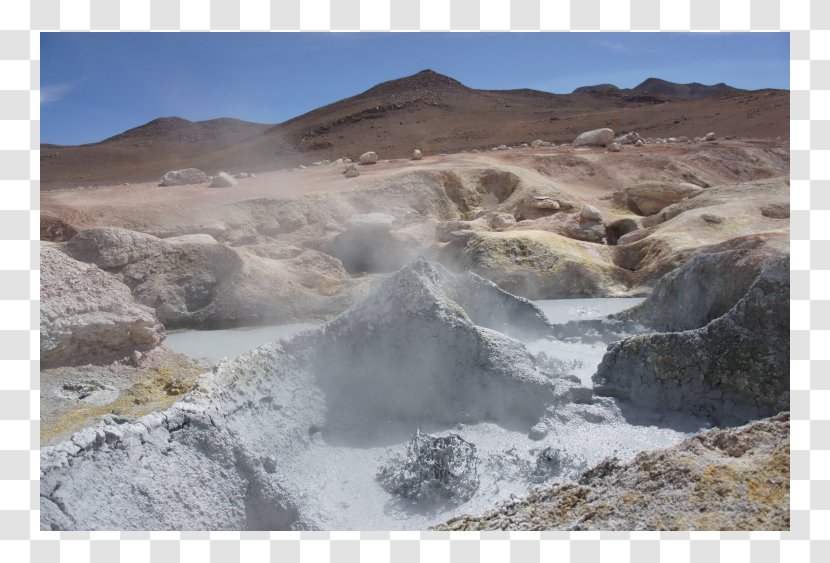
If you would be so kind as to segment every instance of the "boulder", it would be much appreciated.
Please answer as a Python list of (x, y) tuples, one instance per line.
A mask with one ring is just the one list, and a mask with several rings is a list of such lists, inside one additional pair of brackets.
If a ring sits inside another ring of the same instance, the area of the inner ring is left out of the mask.
[(714, 132), (710, 132), (703, 136), (703, 141), (713, 141), (717, 138), (716, 137)]
[(687, 183), (653, 182), (645, 182), (625, 189), (622, 193), (615, 194), (615, 200), (628, 205), (630, 209), (642, 215), (654, 215), (666, 207), (702, 192), (703, 188), (693, 184)]
[(527, 197), (523, 200), (521, 205), (523, 208), (535, 210), (547, 210), (551, 212), (561, 210), (561, 205), (558, 201), (549, 196), (537, 195), (532, 195)]
[(607, 146), (607, 150), (610, 152), (620, 152), (622, 146), (618, 143), (614, 142), (615, 143), (611, 143)]
[(209, 187), (223, 188), (228, 187), (232, 187), (237, 185), (237, 181), (233, 177), (228, 174), (224, 172), (218, 172), (211, 183)]
[(412, 160), (421, 160), (423, 157), (422, 153), (419, 149), (415, 149), (412, 156)]
[(174, 186), (196, 184), (207, 182), (207, 175), (200, 170), (193, 168), (186, 169), (167, 172), (163, 177), (159, 185), (162, 186)]
[(359, 158), (359, 163), (363, 165), (372, 164), (377, 163), (379, 159), (377, 154), (373, 151), (369, 151), (362, 154)]
[(614, 130), (607, 128), (602, 128), (582, 133), (573, 141), (572, 146), (576, 147), (583, 146), (605, 146), (613, 142), (615, 137)]
[(514, 216), (508, 213), (496, 213), (490, 216), (489, 222), (491, 226), (495, 229), (506, 229), (512, 227), (516, 225), (516, 220)]
[(97, 267), (77, 261), (56, 248), (42, 247), (41, 252), (41, 290), (40, 343), (41, 365), (45, 368), (96, 363), (107, 363), (131, 355), (135, 350), (146, 351), (160, 344), (164, 338), (164, 329), (150, 308), (135, 303), (127, 286)]
[(360, 174), (358, 168), (355, 164), (349, 164), (344, 172), (345, 178), (351, 178), (358, 177)]
[(586, 203), (583, 207), (580, 213), (580, 218), (585, 221), (593, 221), (597, 222), (602, 221), (602, 215), (600, 211), (595, 207)]

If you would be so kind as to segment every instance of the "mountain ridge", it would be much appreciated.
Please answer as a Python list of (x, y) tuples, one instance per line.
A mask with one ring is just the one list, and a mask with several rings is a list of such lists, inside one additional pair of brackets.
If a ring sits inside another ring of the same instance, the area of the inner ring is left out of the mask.
[(412, 75), (385, 81), (354, 95), (275, 124), (255, 123), (232, 118), (192, 121), (176, 116), (160, 117), (93, 144), (73, 146), (41, 145), (41, 189), (71, 186), (146, 181), (158, 178), (168, 170), (195, 167), (212, 174), (218, 171), (263, 171), (347, 156), (353, 158), (370, 149), (386, 158), (408, 157), (416, 147), (428, 154), (476, 149), (543, 139), (560, 144), (591, 128), (610, 127), (619, 132), (635, 130), (646, 136), (698, 136), (716, 128), (720, 134), (767, 137), (788, 136), (788, 92), (777, 90), (748, 91), (728, 88), (718, 96), (683, 98), (662, 93), (667, 89), (698, 95), (702, 90), (650, 78), (634, 89), (619, 89), (610, 84), (579, 88), (570, 94), (557, 94), (526, 88), (507, 90), (473, 89), (450, 77), (427, 69)]

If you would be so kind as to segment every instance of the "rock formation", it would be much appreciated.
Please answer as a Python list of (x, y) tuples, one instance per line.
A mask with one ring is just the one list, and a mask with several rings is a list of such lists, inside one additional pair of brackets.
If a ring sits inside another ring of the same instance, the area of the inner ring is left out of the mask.
[[(597, 393), (615, 396), (637, 405), (663, 410), (674, 410), (712, 418), (719, 424), (736, 424), (770, 415), (789, 408), (789, 270), (786, 256), (768, 260), (757, 278), (738, 302), (724, 314), (700, 328), (678, 332), (644, 334), (628, 338), (610, 346), (594, 377)], [(688, 270), (697, 271), (702, 267), (696, 262)], [(676, 321), (682, 325), (686, 318)]]
[(116, 228), (95, 228), (83, 230), (66, 245), (66, 252), (78, 260), (92, 263), (113, 274), (130, 288), (136, 301), (155, 309), (157, 317), (168, 327), (222, 327), (280, 321), (289, 322), (330, 315), (343, 310), (367, 289), (353, 288), (355, 284), (338, 260), (310, 249), (270, 257), (268, 246), (234, 249), (201, 237), (196, 240), (170, 242), (147, 234)]
[(134, 303), (128, 287), (96, 266), (78, 262), (56, 248), (42, 247), (41, 252), (41, 365), (45, 368), (57, 366), (105, 363), (128, 356), (136, 350), (145, 351), (157, 346), (164, 338), (164, 328), (158, 321), (150, 308)]

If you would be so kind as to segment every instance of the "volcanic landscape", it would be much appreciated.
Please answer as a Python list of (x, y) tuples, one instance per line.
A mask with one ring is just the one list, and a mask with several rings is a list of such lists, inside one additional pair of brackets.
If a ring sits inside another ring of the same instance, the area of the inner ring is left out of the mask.
[(41, 147), (41, 526), (49, 530), (508, 529), (789, 529), (789, 91), (669, 83), (652, 77), (631, 90), (598, 84), (560, 95), (531, 90), (479, 91), (427, 69), (273, 126), (223, 118), (201, 122), (164, 117), (92, 145)]

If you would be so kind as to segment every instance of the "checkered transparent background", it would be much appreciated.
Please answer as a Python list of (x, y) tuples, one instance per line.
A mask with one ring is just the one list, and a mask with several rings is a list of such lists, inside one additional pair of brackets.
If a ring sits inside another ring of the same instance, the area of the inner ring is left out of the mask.
[[(80, 561), (103, 563), (202, 561), (229, 563), (254, 561), (323, 563), (327, 561), (461, 562), (614, 561), (727, 562), (830, 561), (830, 459), (830, 181), (830, 0), (302, 0), (1, 0), (0, 5), (0, 287), (0, 541), (0, 559), (41, 563)], [(791, 226), (792, 431), (791, 532), (537, 532), (455, 533), (421, 532), (43, 532), (39, 531), (39, 299), (39, 31), (114, 30), (339, 30), (690, 31), (789, 31), (791, 35)]]

